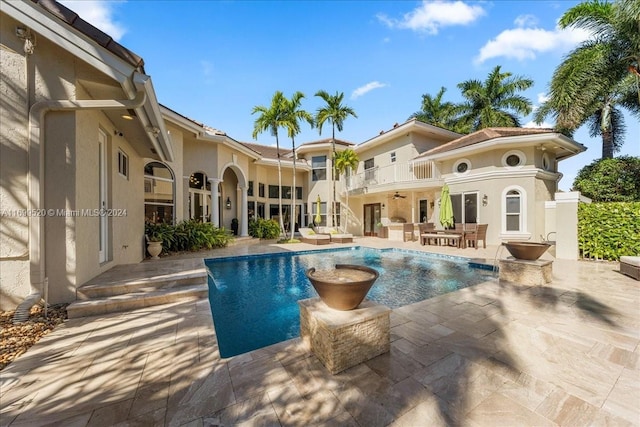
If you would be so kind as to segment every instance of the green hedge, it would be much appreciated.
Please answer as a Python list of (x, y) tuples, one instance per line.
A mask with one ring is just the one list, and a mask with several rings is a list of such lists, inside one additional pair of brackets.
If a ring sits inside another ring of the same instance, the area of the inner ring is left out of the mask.
[(281, 233), (280, 231), (280, 227), (277, 221), (270, 219), (265, 219), (259, 218), (254, 220), (250, 220), (248, 226), (248, 232), (250, 236), (263, 239), (274, 239), (279, 237)]
[(233, 239), (229, 231), (222, 228), (217, 228), (211, 223), (204, 223), (193, 220), (186, 220), (175, 225), (165, 224), (145, 224), (145, 233), (148, 238), (154, 240), (162, 240), (163, 244), (163, 253), (201, 250), (227, 246)]
[(582, 257), (592, 259), (619, 260), (620, 256), (631, 255), (640, 255), (640, 202), (625, 203), (620, 202), (605, 203), (579, 204), (578, 213), (578, 243)]

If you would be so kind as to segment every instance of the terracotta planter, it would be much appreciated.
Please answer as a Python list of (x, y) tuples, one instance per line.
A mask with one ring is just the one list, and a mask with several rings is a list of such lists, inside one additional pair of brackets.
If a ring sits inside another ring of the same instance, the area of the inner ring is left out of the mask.
[(162, 246), (162, 241), (152, 241), (147, 243), (147, 250), (150, 255), (151, 255), (151, 259), (159, 259), (159, 256), (162, 251), (163, 247)]
[(524, 242), (507, 242), (503, 244), (514, 258), (524, 260), (536, 260), (546, 252), (546, 251), (551, 245), (546, 243)]
[(334, 270), (318, 271), (314, 268), (307, 269), (306, 275), (319, 295), (323, 302), (332, 308), (345, 311), (355, 309), (363, 300), (373, 284), (380, 275), (377, 271), (368, 267), (356, 265), (345, 265), (337, 264)]

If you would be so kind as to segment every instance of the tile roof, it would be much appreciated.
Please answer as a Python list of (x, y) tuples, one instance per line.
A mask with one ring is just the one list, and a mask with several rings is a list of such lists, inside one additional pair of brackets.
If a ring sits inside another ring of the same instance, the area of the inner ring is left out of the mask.
[[(273, 159), (277, 159), (277, 148), (274, 146), (269, 146), (253, 143), (242, 142), (238, 141), (241, 144), (263, 156), (265, 158)], [(286, 149), (281, 146), (280, 149), (280, 156), (281, 158), (289, 156), (292, 150)]]
[(430, 155), (437, 154), (461, 148), (490, 140), (495, 138), (515, 136), (521, 136), (550, 133), (557, 133), (553, 129), (545, 128), (528, 128), (506, 127), (496, 127), (494, 128), (486, 128), (461, 137), (422, 153), (418, 158), (427, 157)]
[[(314, 141), (307, 142), (300, 145), (301, 146), (317, 145), (322, 144), (331, 143), (332, 138), (325, 138), (325, 139)], [(352, 143), (347, 141), (336, 139), (335, 138), (335, 143), (338, 145), (343, 145), (348, 147), (356, 145)]]
[(63, 5), (54, 0), (30, 0), (49, 13), (53, 15), (93, 40), (98, 44), (138, 69), (144, 73), (144, 61), (141, 57), (118, 43), (114, 40), (110, 36), (79, 17), (79, 15)]

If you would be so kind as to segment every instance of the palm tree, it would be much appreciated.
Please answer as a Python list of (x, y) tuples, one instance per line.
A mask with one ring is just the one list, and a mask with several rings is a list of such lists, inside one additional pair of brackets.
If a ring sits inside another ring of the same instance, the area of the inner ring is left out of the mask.
[(516, 93), (530, 88), (533, 84), (533, 80), (519, 76), (514, 76), (509, 72), (500, 72), (500, 66), (496, 66), (489, 74), (484, 83), (478, 80), (467, 80), (457, 85), (466, 101), (460, 105), (460, 125), (468, 127), (470, 131), (475, 131), (489, 127), (520, 127), (520, 121), (519, 116), (526, 116), (532, 112), (532, 104), (529, 99)]
[(455, 103), (449, 102), (443, 102), (442, 98), (447, 89), (445, 87), (441, 87), (438, 93), (433, 97), (429, 94), (422, 94), (422, 109), (409, 117), (409, 119), (416, 119), (431, 125), (461, 133), (468, 133), (470, 129), (465, 129), (464, 126), (459, 126), (458, 115), (459, 117), (459, 108)]
[(334, 165), (336, 153), (335, 144), (335, 133), (336, 127), (340, 133), (343, 129), (343, 123), (350, 115), (357, 118), (355, 111), (351, 108), (342, 104), (344, 96), (342, 92), (331, 95), (324, 90), (320, 90), (314, 95), (320, 97), (325, 101), (326, 105), (317, 109), (315, 121), (321, 135), (323, 124), (328, 120), (332, 126), (332, 165), (331, 169), (332, 177), (332, 205), (333, 225), (337, 225), (337, 219), (335, 209), (335, 170)]
[(277, 162), (279, 195), (279, 220), (281, 233), (284, 233), (284, 225), (282, 211), (282, 184), (281, 163), (279, 147), (278, 130), (279, 127), (285, 126), (286, 118), (285, 112), (286, 104), (286, 99), (281, 91), (276, 91), (273, 96), (270, 107), (262, 106), (255, 106), (252, 110), (252, 114), (260, 113), (254, 122), (254, 129), (252, 135), (253, 139), (257, 139), (258, 134), (268, 130), (276, 139)]
[(296, 190), (296, 156), (295, 137), (300, 131), (299, 119), (306, 120), (312, 128), (314, 125), (314, 120), (310, 113), (300, 108), (302, 99), (304, 95), (301, 91), (295, 92), (290, 100), (285, 99), (283, 125), (287, 130), (288, 135), (292, 141), (293, 168), (292, 191), (292, 198), (290, 216), (291, 240), (295, 231), (295, 221), (297, 216), (295, 214)]
[(549, 114), (556, 120), (556, 129), (569, 135), (586, 123), (592, 136), (602, 136), (602, 158), (611, 158), (624, 142), (624, 119), (620, 107), (626, 108), (633, 114), (640, 117), (640, 3), (635, 0), (620, 0), (614, 3), (592, 1), (579, 4), (565, 12), (559, 22), (561, 28), (575, 27), (587, 30), (593, 35), (567, 55), (555, 71), (550, 84), (549, 98), (536, 112), (535, 121), (541, 123)]
[[(347, 170), (351, 170), (353, 173), (357, 170), (359, 162), (359, 158), (353, 149), (349, 148), (337, 153), (335, 157), (335, 168), (338, 178), (342, 173), (346, 173)], [(346, 197), (346, 202), (347, 208), (345, 224), (344, 231), (347, 232), (348, 223), (349, 207), (348, 198), (349, 190), (347, 186)]]

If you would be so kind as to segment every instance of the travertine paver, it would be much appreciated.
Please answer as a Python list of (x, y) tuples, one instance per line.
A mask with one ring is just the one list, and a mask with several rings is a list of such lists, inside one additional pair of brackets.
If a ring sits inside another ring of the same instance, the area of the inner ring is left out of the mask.
[[(334, 376), (296, 339), (227, 359), (220, 359), (208, 300), (145, 308), (123, 313), (69, 320), (0, 373), (0, 425), (188, 425), (192, 426), (229, 425), (443, 426), (550, 425), (574, 426), (591, 425), (640, 426), (640, 288), (634, 280), (618, 273), (615, 263), (554, 261), (552, 283), (541, 288), (493, 280), (392, 311), (391, 316), (391, 351)], [(452, 248), (421, 246), (416, 242), (393, 243), (383, 239), (363, 238), (355, 242), (378, 247), (389, 245), (483, 258), (504, 257), (498, 248), (457, 250)], [(237, 245), (205, 255), (214, 256), (306, 249), (308, 245), (260, 245)]]

